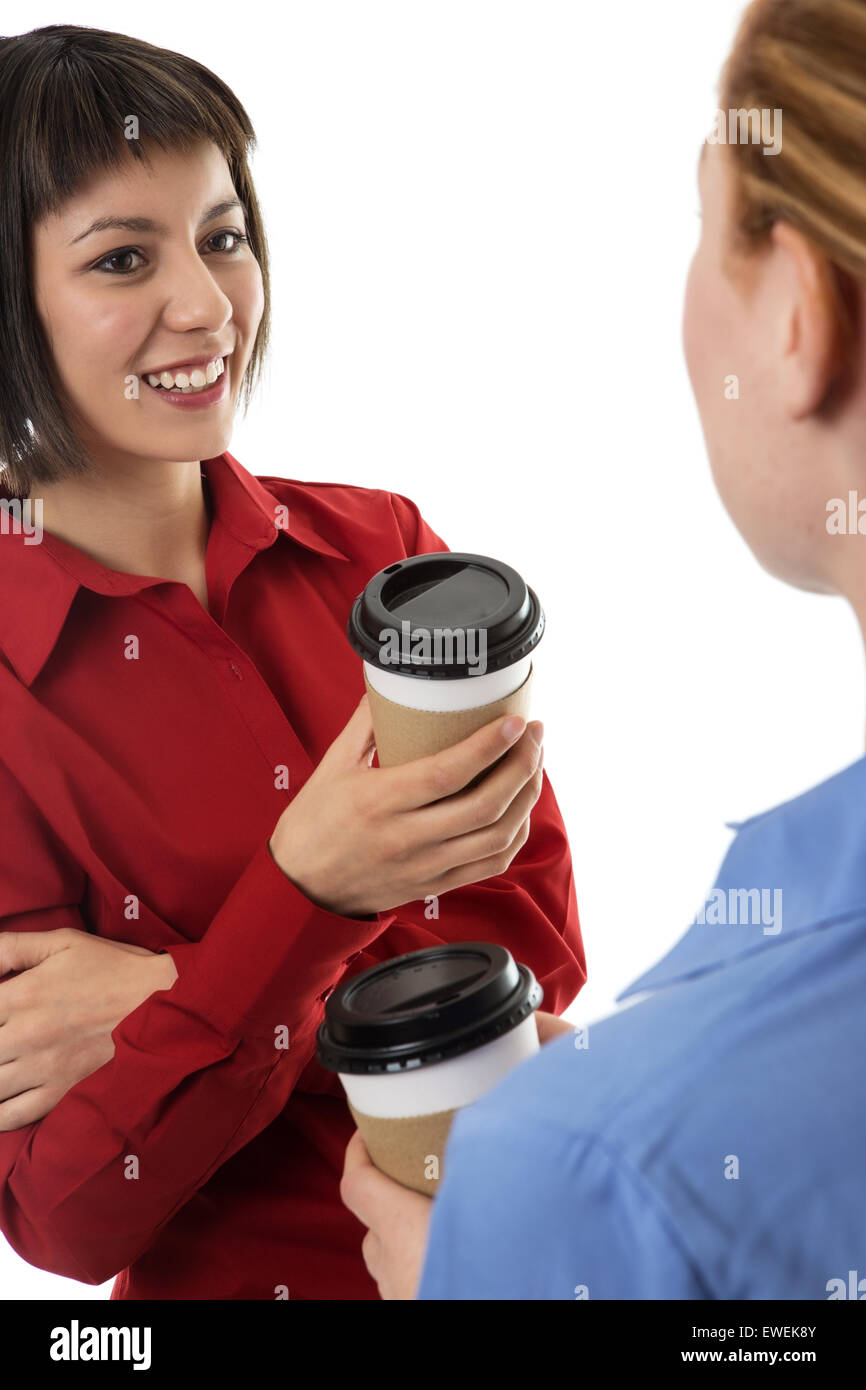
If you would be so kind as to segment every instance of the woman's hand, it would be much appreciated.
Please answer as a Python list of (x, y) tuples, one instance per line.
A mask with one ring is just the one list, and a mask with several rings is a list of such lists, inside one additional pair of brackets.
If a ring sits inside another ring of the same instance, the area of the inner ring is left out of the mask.
[(75, 1084), (114, 1057), (113, 1028), (155, 991), (170, 988), (178, 974), (170, 954), (159, 955), (137, 945), (109, 940), (72, 928), (41, 932), (0, 932), (0, 978), (12, 971), (23, 972), (0, 982), (0, 1132), (14, 1130), (43, 1118)]
[[(452, 747), (393, 768), (371, 768), (374, 737), (367, 695), (279, 820), (269, 842), (276, 863), (310, 901), (340, 915), (361, 917), (503, 873), (528, 838), (530, 813), (542, 789), (543, 724), (530, 722), (515, 740), (503, 737), (504, 715)], [(463, 790), (474, 776), (502, 760), (475, 789)]]

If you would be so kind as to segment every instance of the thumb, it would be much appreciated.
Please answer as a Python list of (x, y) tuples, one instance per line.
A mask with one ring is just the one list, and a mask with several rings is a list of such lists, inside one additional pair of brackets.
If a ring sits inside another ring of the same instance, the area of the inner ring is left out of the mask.
[(0, 977), (14, 971), (20, 971), (36, 966), (56, 951), (64, 948), (65, 943), (60, 940), (60, 930), (42, 931), (21, 931), (7, 930), (0, 933)]
[(365, 692), (347, 723), (329, 747), (322, 761), (336, 762), (345, 768), (349, 768), (367, 760), (374, 742), (374, 732), (368, 697)]

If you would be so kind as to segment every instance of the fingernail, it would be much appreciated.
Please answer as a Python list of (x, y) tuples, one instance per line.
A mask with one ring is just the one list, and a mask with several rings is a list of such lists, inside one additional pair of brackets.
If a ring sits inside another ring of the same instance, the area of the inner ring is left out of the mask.
[(526, 720), (518, 716), (510, 716), (502, 727), (502, 731), (505, 741), (510, 744), (514, 742), (521, 736), (526, 726)]

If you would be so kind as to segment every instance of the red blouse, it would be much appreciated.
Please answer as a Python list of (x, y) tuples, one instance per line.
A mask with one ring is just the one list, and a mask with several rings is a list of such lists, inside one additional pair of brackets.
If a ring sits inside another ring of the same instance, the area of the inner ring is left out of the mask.
[[(364, 1229), (339, 1200), (344, 1150), (354, 1128), (339, 1081), (312, 1056), (324, 1001), (339, 980), (385, 958), (452, 939), (495, 939), (532, 968), (545, 989), (544, 1009), (560, 1014), (586, 981), (569, 846), (547, 775), (526, 842), (505, 874), (442, 895), (439, 920), (427, 920), (421, 901), (362, 920), (315, 907), (278, 868), (267, 845), (280, 814), (350, 717), (364, 691), (361, 663), (344, 636), (351, 603), (373, 573), (403, 556), (448, 549), (406, 497), (381, 490), (252, 476), (227, 452), (202, 463), (213, 505), (206, 560), (209, 614), (185, 583), (112, 571), (47, 532), (39, 545), (7, 526), (0, 536), (0, 928), (37, 931), (69, 927), (171, 953), (180, 976), (170, 989), (155, 992), (113, 1029), (114, 1058), (72, 1088), (43, 1120), (0, 1136), (0, 1229), (28, 1263), (91, 1285), (115, 1276), (113, 1299), (358, 1299), (379, 1297), (359, 1252)], [(274, 1045), (280, 1024), (288, 1027), (289, 1048)]]

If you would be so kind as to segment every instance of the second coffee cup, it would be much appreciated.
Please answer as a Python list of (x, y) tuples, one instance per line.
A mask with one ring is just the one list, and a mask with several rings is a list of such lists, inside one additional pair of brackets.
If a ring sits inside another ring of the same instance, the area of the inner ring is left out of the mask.
[(535, 1011), (543, 1000), (543, 990), (528, 967), (515, 961), (507, 948), (488, 942), (449, 942), (382, 962), (340, 984), (328, 999), (317, 1039), (317, 1059), (324, 1068), (339, 1074), (351, 1112), (376, 1167), (404, 1185), (432, 1197), (443, 1175), (443, 1157), (454, 1115), (484, 1095), (510, 1071), (540, 1050)]

